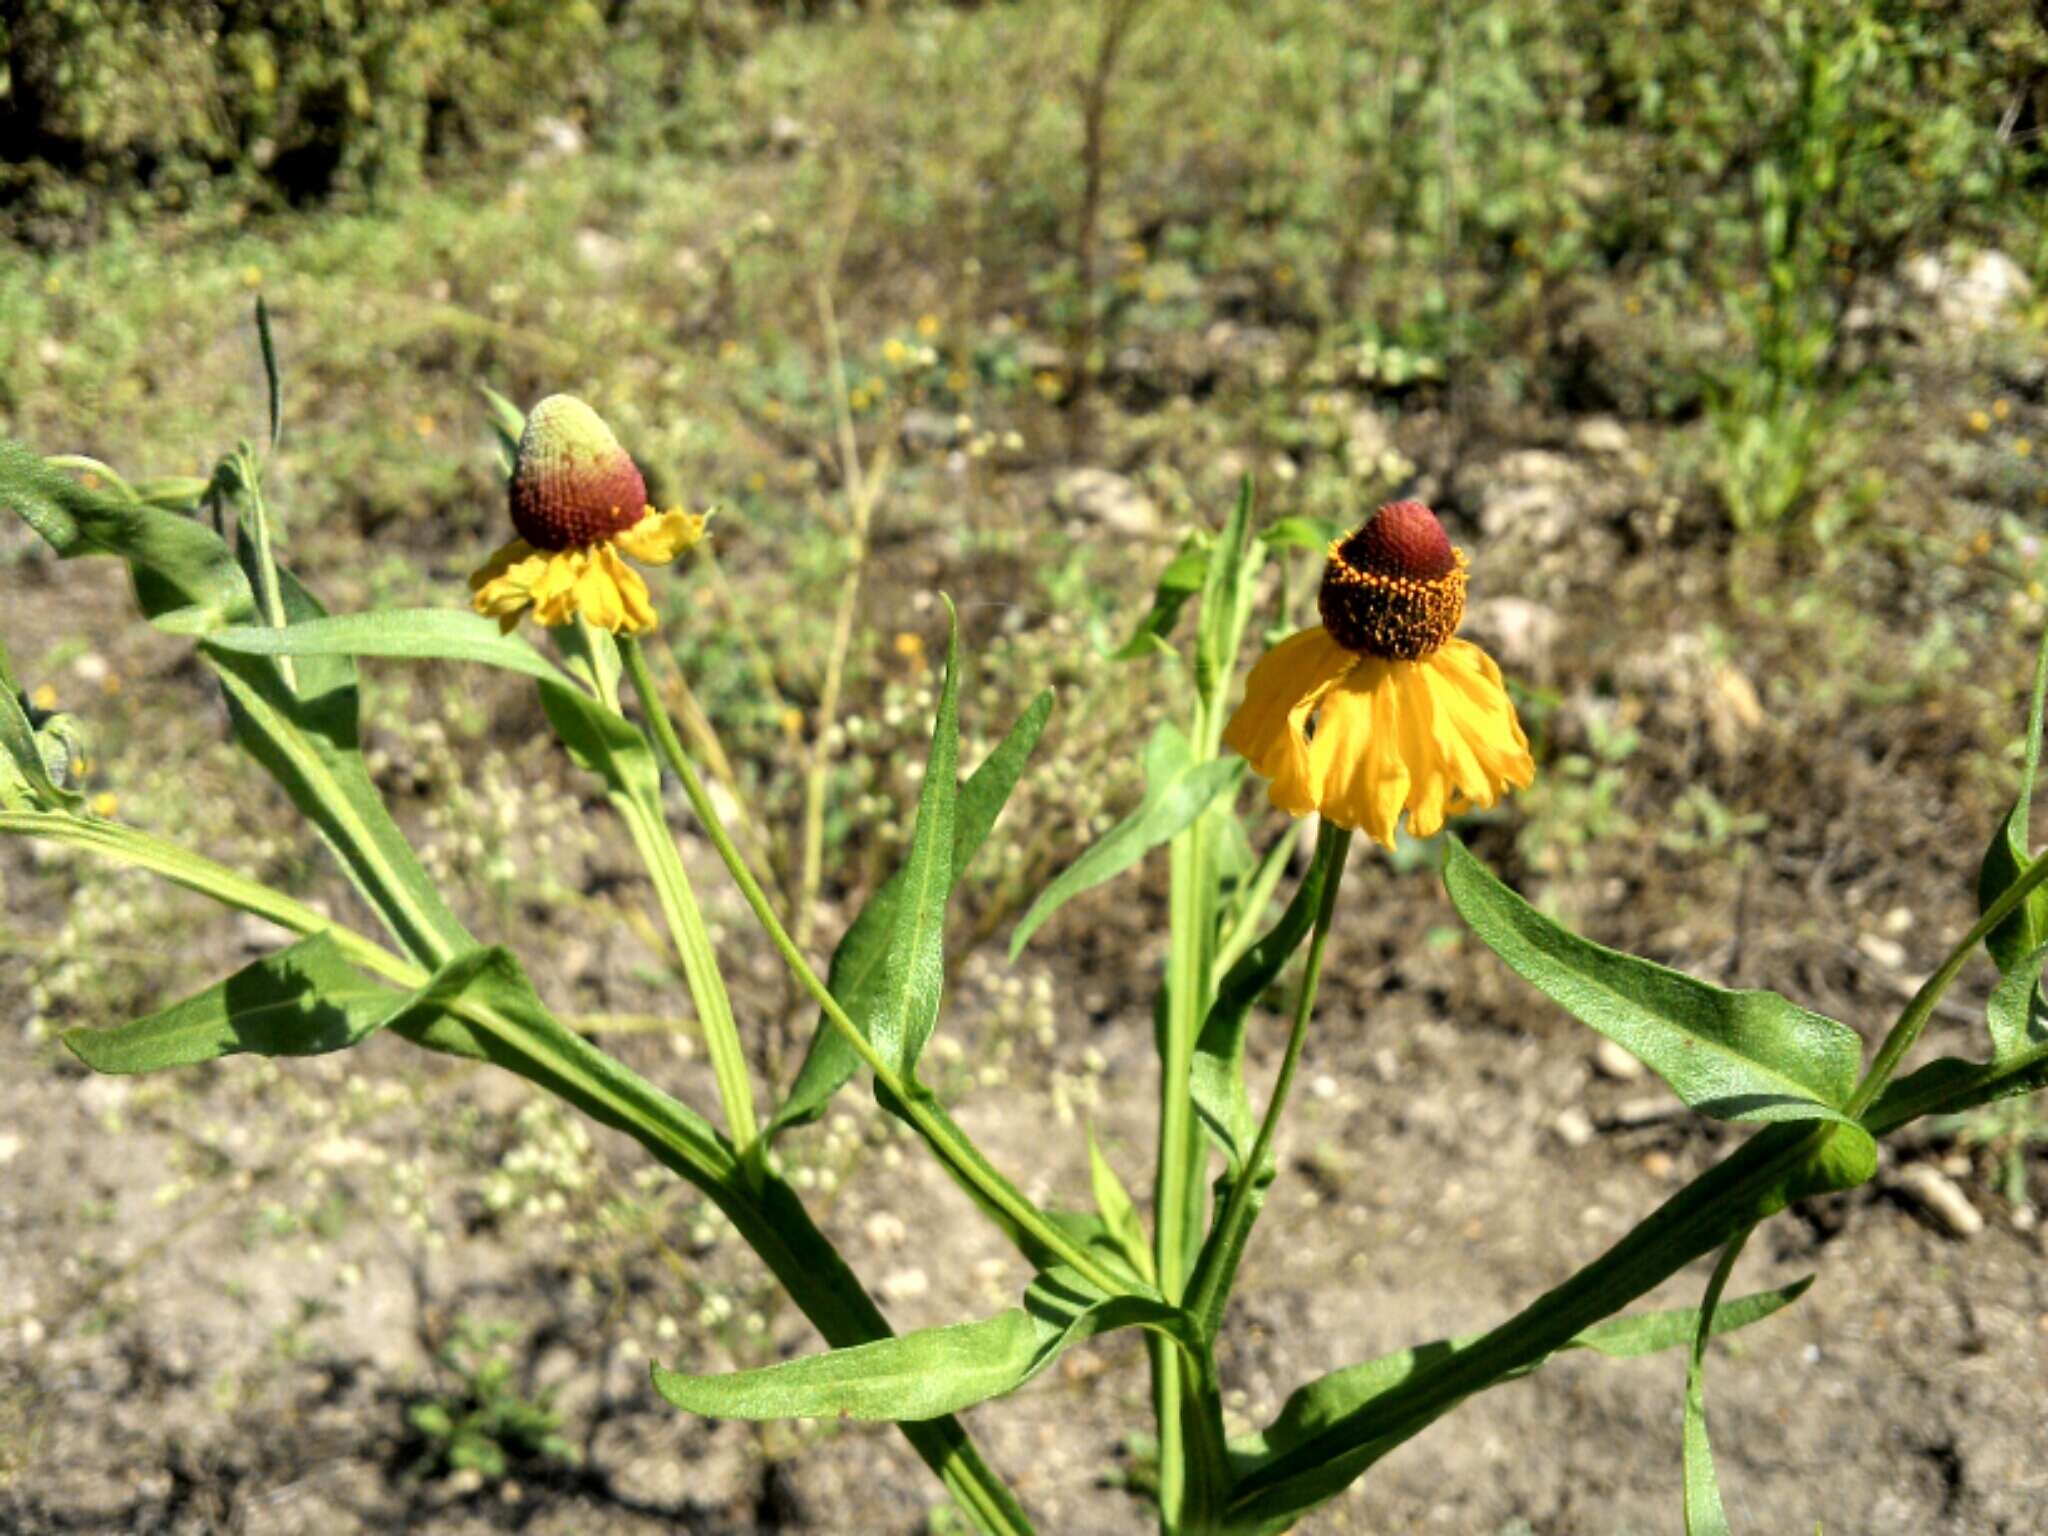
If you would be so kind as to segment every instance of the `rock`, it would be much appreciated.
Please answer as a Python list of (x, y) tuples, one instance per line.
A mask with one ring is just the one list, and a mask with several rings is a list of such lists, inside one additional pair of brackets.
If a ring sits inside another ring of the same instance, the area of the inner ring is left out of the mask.
[(587, 149), (587, 137), (576, 123), (558, 116), (544, 116), (535, 120), (532, 126), (534, 146), (527, 156), (528, 163), (537, 166), (580, 156)]
[(1380, 413), (1370, 407), (1361, 407), (1350, 416), (1346, 429), (1346, 450), (1348, 463), (1354, 471), (1371, 471), (1376, 469), (1382, 455), (1395, 450), (1395, 444), (1391, 430)]
[(1602, 415), (1588, 418), (1577, 425), (1573, 433), (1573, 440), (1576, 447), (1589, 454), (1616, 457), (1625, 456), (1632, 449), (1632, 441), (1626, 428), (1615, 417)]
[(1563, 542), (1577, 513), (1583, 482), (1579, 468), (1567, 457), (1543, 449), (1512, 451), (1492, 466), (1479, 497), (1478, 521), (1488, 540), (1511, 538), (1524, 545), (1546, 550)]
[(1858, 935), (1856, 942), (1857, 948), (1868, 958), (1888, 970), (1899, 971), (1904, 969), (1908, 957), (1904, 946), (1895, 940), (1873, 933), (1865, 932)]
[(1612, 1081), (1623, 1082), (1633, 1081), (1641, 1077), (1644, 1069), (1638, 1060), (1614, 1041), (1602, 1038), (1596, 1044), (1591, 1057), (1596, 1072)]
[(907, 1237), (907, 1227), (900, 1217), (888, 1212), (878, 1212), (869, 1216), (863, 1224), (863, 1231), (870, 1244), (879, 1249), (890, 1249), (900, 1246)]
[(1465, 628), (1513, 673), (1539, 673), (1545, 671), (1563, 626), (1559, 613), (1542, 603), (1516, 596), (1500, 596), (1473, 603), (1467, 610)]
[(1744, 739), (1764, 723), (1764, 712), (1754, 686), (1745, 674), (1731, 664), (1724, 663), (1714, 670), (1707, 702), (1708, 735), (1723, 758), (1733, 757)]
[(803, 123), (790, 115), (779, 113), (771, 117), (767, 126), (767, 142), (770, 149), (779, 154), (793, 154), (804, 147), (809, 137), (808, 131)]
[(1129, 478), (1098, 468), (1080, 468), (1066, 474), (1054, 491), (1054, 506), (1074, 517), (1097, 523), (1113, 532), (1132, 537), (1147, 537), (1160, 532), (1161, 516), (1153, 501)]
[(910, 1267), (890, 1274), (881, 1281), (881, 1288), (886, 1298), (893, 1301), (903, 1301), (916, 1299), (928, 1293), (930, 1286), (928, 1275), (922, 1268)]
[(615, 276), (624, 269), (628, 259), (628, 250), (624, 240), (592, 227), (577, 230), (574, 240), (576, 256), (585, 268), (596, 276), (609, 278)]
[(1984, 1219), (1957, 1184), (1936, 1168), (1927, 1164), (1915, 1164), (1902, 1169), (1892, 1181), (1892, 1188), (1916, 1205), (1944, 1232), (1958, 1239), (1968, 1239), (1983, 1231)]
[(2006, 310), (2028, 299), (2033, 286), (2020, 266), (2001, 251), (1990, 250), (1954, 260), (1928, 252), (1908, 259), (1901, 272), (1907, 287), (1922, 300), (1932, 303), (1936, 318), (1949, 329), (1970, 332), (1982, 331), (1995, 322)]
[(1560, 1140), (1568, 1147), (1576, 1149), (1589, 1144), (1594, 1138), (1596, 1133), (1593, 1123), (1583, 1110), (1576, 1106), (1568, 1106), (1555, 1117), (1552, 1128)]
[(929, 453), (943, 451), (956, 445), (963, 435), (960, 415), (919, 407), (906, 411), (901, 424), (901, 440), (906, 450), (915, 453)]

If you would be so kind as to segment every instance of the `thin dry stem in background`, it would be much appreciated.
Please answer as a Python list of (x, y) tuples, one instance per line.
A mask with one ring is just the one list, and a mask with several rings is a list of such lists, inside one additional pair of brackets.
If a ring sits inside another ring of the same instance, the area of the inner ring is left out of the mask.
[(1100, 209), (1107, 153), (1107, 121), (1114, 75), (1123, 48), (1149, 0), (1110, 0), (1090, 70), (1078, 82), (1083, 123), (1083, 188), (1076, 233), (1077, 319), (1070, 341), (1069, 447), (1072, 458), (1087, 459), (1093, 444), (1093, 356), (1098, 343), (1097, 299)]
[(828, 354), (828, 365), (839, 441), (840, 469), (849, 509), (847, 533), (851, 564), (843, 581), (815, 719), (805, 787), (802, 849), (793, 937), (800, 950), (809, 948), (822, 880), (825, 802), (830, 763), (829, 737), (837, 715), (865, 567), (869, 552), (872, 515), (888, 472), (890, 455), (886, 440), (877, 450), (872, 466), (863, 468), (851, 415), (838, 327), (828, 280), (820, 280), (815, 296)]

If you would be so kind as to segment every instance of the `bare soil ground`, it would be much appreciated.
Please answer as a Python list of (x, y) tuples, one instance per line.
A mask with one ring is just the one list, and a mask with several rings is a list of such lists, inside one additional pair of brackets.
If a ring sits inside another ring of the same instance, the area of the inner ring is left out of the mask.
[[(0, 986), (0, 1530), (15, 1532), (922, 1532), (938, 1488), (888, 1428), (706, 1424), (670, 1411), (648, 1386), (647, 1362), (720, 1369), (816, 1346), (735, 1240), (623, 1140), (535, 1115), (524, 1086), (384, 1040), (343, 1056), (274, 1065), (242, 1059), (160, 1081), (93, 1079), (27, 1025), (28, 1004)], [(1518, 840), (1516, 816), (1473, 829), (1474, 846), (1598, 937), (1731, 984), (1771, 986), (1874, 1035), (1968, 924), (1974, 862), (2009, 784), (1987, 768), (2017, 726), (2022, 642), (1967, 629), (1946, 686), (1863, 687), (1909, 674), (1932, 603), (1988, 603), (1878, 554), (1811, 571), (1673, 534), (1646, 491), (1546, 532), (1514, 522), (1478, 554), (1474, 591), (1540, 607), (1539, 639), (1481, 605), (1473, 622), (1541, 690), (1550, 779), (1588, 803), (1533, 802), (1552, 841)], [(1590, 1038), (1463, 936), (1431, 873), (1359, 852), (1277, 1186), (1230, 1321), (1225, 1381), (1242, 1428), (1265, 1422), (1295, 1384), (1342, 1363), (1498, 1321), (1591, 1258), (1737, 1138), (1680, 1114), (1655, 1081), (1593, 1056)], [(2017, 1534), (2048, 1529), (2041, 1425), (2048, 1412), (2048, 1294), (2038, 1229), (1992, 1190), (1993, 1154), (1924, 1129), (1892, 1147), (1875, 1184), (1774, 1221), (1744, 1254), (1736, 1292), (1820, 1275), (1796, 1307), (1716, 1349), (1708, 1384), (1721, 1479), (1738, 1530)], [(1010, 973), (990, 948), (962, 967), (945, 1024), (947, 1090), (963, 1123), (1036, 1198), (1086, 1204), (1085, 1123), (1134, 1185), (1153, 1140), (1150, 1002), (1165, 915), (1158, 870), (1075, 902)], [(1454, 1412), (1302, 1530), (1616, 1536), (1676, 1530), (1682, 1360), (1571, 1357)], [(1027, 1272), (858, 1091), (836, 1116), (790, 1143), (815, 1208), (902, 1328), (984, 1315), (1012, 1302)], [(1029, 1390), (966, 1416), (1048, 1534), (1120, 1536), (1146, 1529), (1123, 1442), (1147, 1418), (1140, 1351), (1123, 1336), (1074, 1352)], [(463, 1397), (441, 1355), (465, 1318), (502, 1324), (516, 1392), (553, 1402), (574, 1457), (521, 1459), (503, 1480), (443, 1468), (407, 1410)], [(532, 952), (543, 993), (594, 1014), (660, 1010), (658, 963), (632, 932), (512, 906), (478, 916)], [(170, 733), (169, 767), (251, 826), (287, 826), (273, 796), (220, 799), (213, 706), (171, 642), (124, 638), (102, 648), (156, 700), (124, 751)], [(121, 940), (146, 1006), (238, 964), (263, 938), (182, 902), (148, 907)], [(9, 636), (26, 673), (68, 633), (113, 633), (126, 600), (111, 570), (29, 563), (10, 591)], [(78, 866), (0, 847), (7, 970), (19, 975), (61, 931)], [(693, 847), (701, 891), (738, 952), (741, 1019), (778, 1016), (783, 993), (712, 863)], [(685, 1031), (620, 1031), (603, 1038), (667, 1088), (701, 1103), (709, 1076)], [(1680, 798), (1694, 784), (1769, 822), (1733, 850), (1674, 845)], [(1797, 584), (1871, 620), (1852, 654), (1758, 615)], [(1964, 1239), (1899, 1191), (1905, 1162), (1945, 1169), (1987, 1220)], [(1987, 974), (1972, 971), (1926, 1049), (1967, 1053)], [(1559, 766), (1573, 752), (1613, 768), (1619, 819), (1582, 842), (1601, 782)], [(1437, 476), (1466, 538), (1492, 492)], [(339, 909), (351, 900), (301, 849), (286, 869)], [(564, 875), (584, 893), (632, 880), (597, 854)], [(1281, 1039), (1270, 1015), (1254, 1030), (1254, 1066), (1270, 1073)], [(1690, 1305), (1706, 1281), (1698, 1266), (1650, 1300)], [(1611, 760), (1590, 743), (1618, 721), (1641, 743)], [(1603, 485), (1619, 476), (1570, 448), (1554, 456)], [(1725, 594), (1731, 564), (1766, 595), (1745, 606)], [(1480, 454), (1566, 446), (1560, 428)]]

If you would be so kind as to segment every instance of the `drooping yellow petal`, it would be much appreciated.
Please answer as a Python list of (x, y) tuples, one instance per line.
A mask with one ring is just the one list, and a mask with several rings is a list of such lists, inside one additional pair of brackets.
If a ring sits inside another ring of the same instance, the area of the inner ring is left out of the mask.
[(1313, 773), (1306, 722), (1324, 696), (1359, 662), (1359, 658), (1336, 643), (1320, 625), (1284, 639), (1257, 662), (1247, 680), (1244, 698), (1225, 729), (1223, 741), (1249, 761), (1255, 771), (1271, 781), (1269, 796), (1276, 806), (1298, 816), (1315, 809), (1321, 794), (1320, 779)]
[(649, 633), (657, 627), (658, 621), (646, 583), (637, 570), (624, 562), (610, 546), (601, 546), (594, 552), (594, 562), (603, 567), (618, 605), (619, 622), (611, 627), (614, 631), (634, 634)]
[(1364, 656), (1342, 682), (1325, 694), (1315, 719), (1315, 734), (1310, 746), (1311, 773), (1321, 789), (1315, 809), (1334, 824), (1358, 830), (1389, 847), (1412, 784), (1411, 752), (1403, 698), (1413, 663)]
[(619, 564), (606, 546), (600, 545), (591, 550), (575, 583), (573, 594), (574, 606), (592, 625), (616, 634), (624, 621), (624, 607), (612, 569)]
[(706, 516), (675, 509), (658, 513), (650, 507), (645, 517), (631, 528), (615, 536), (613, 542), (622, 553), (644, 564), (668, 564), (692, 547), (702, 538), (707, 520)]
[(1481, 647), (1455, 638), (1419, 663), (1431, 700), (1438, 754), (1452, 766), (1458, 789), (1476, 806), (1491, 807), (1510, 788), (1525, 788), (1533, 781), (1535, 769), (1527, 740), (1496, 663)]
[(474, 611), (497, 619), (503, 632), (510, 633), (532, 600), (532, 588), (546, 569), (549, 558), (522, 540), (515, 539), (499, 549), (469, 578)]
[(570, 549), (557, 552), (550, 556), (546, 568), (532, 588), (535, 618), (546, 627), (558, 627), (571, 623), (577, 610), (576, 589), (588, 562), (585, 550)]

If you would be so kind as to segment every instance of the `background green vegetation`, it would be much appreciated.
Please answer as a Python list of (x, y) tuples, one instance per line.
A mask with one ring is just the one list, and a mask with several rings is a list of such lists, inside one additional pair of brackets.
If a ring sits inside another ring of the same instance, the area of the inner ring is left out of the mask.
[[(1101, 0), (963, 6), (402, 0), (40, 0), (0, 18), (0, 433), (144, 474), (198, 473), (264, 421), (250, 300), (266, 296), (286, 370), (286, 436), (266, 484), (294, 563), (335, 608), (461, 601), (461, 578), (505, 535), (501, 476), (474, 384), (591, 399), (670, 497), (719, 506), (712, 562), (657, 581), (665, 627), (756, 820), (749, 832), (818, 947), (900, 853), (929, 711), (939, 588), (956, 596), (976, 668), (964, 760), (1040, 686), (1062, 689), (1047, 746), (1009, 814), (1021, 845), (976, 870), (958, 948), (987, 935), (1135, 795), (1137, 752), (1168, 692), (1146, 663), (1110, 662), (1188, 524), (1217, 522), (1242, 472), (1257, 475), (1264, 513), (1353, 521), (1391, 493), (1425, 495), (1475, 556), (1473, 630), (1507, 661), (1539, 750), (1539, 784), (1476, 838), (1493, 861), (1600, 938), (1858, 1018), (1920, 964), (2012, 787), (2005, 743), (2048, 592), (2048, 29), (2019, 0), (1459, 0)], [(487, 939), (567, 900), (601, 937), (559, 940), (549, 992), (591, 1026), (681, 1054), (643, 896), (519, 691), (375, 669), (372, 766), (443, 872), (473, 888)], [(471, 1230), (545, 1247), (635, 1329), (647, 1282), (691, 1287), (684, 1336), (714, 1335), (743, 1363), (790, 1327), (686, 1196), (592, 1176), (550, 1121), (440, 1107), (431, 1082), (330, 1106), (276, 1074), (234, 1079), (283, 1147), (321, 1123), (395, 1141), (387, 1169), (280, 1203), (249, 1251), (334, 1241), (371, 1208), (430, 1232), (426, 1166), (490, 1184)], [(343, 904), (351, 898), (269, 807), (223, 819), (241, 793), (204, 690), (134, 633), (111, 579), (94, 593), (0, 526), (0, 623), (25, 680), (77, 716), (119, 815)], [(176, 897), (58, 860), (0, 866), (0, 1006), (53, 1075), (55, 1029), (138, 1014), (245, 941)], [(960, 1090), (1019, 1078), (1067, 1112), (1117, 1099), (1115, 1036), (1076, 1033), (1123, 1017), (1119, 983), (1157, 910), (1099, 902), (1046, 930), (1047, 970), (966, 969), (988, 1031), (955, 1066)], [(235, 1168), (181, 1087), (149, 1086), (129, 1108), (165, 1136), (180, 1220)], [(1937, 1149), (1981, 1163), (1980, 1205), (2024, 1202), (2041, 1143), (2032, 1128), (1969, 1124)], [(791, 1154), (822, 1198), (895, 1150), (881, 1129), (840, 1123)], [(1376, 987), (1416, 919), (1360, 905), (1349, 976)], [(497, 1399), (451, 1365), (413, 1395), (458, 1405), (417, 1432), (444, 1441)], [(43, 1419), (0, 1369), (0, 1491)], [(77, 1317), (118, 1331), (121, 1268), (85, 1254)], [(225, 1404), (255, 1403), (322, 1321), (309, 1313)], [(809, 1026), (757, 977), (763, 1047), (771, 1059)], [(814, 763), (824, 775), (824, 880), (809, 887), (803, 833)], [(1427, 986), (1477, 986), (1449, 931), (1415, 967)], [(507, 1401), (541, 1406), (512, 1459), (552, 1460), (542, 1396), (523, 1382)], [(1404, 849), (1393, 877), (1415, 902), (1436, 901), (1426, 859)], [(1483, 1000), (1502, 1030), (1542, 1028), (1500, 987)], [(1314, 559), (1291, 555), (1294, 611), (1306, 613)], [(193, 937), (189, 957), (137, 939), (173, 924)], [(452, 1333), (423, 1325), (429, 1363)]]

